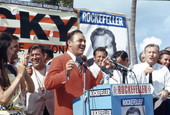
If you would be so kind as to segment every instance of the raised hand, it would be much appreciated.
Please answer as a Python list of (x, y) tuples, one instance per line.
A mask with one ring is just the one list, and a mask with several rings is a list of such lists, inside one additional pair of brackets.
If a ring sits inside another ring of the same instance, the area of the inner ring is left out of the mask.
[(75, 64), (73, 60), (69, 60), (66, 64), (66, 75), (68, 75), (69, 77), (70, 71), (74, 68), (74, 64)]

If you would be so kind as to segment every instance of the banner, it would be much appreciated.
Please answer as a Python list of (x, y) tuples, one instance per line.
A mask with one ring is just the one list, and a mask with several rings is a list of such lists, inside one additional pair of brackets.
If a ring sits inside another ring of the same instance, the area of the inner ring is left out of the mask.
[[(87, 91), (81, 96), (75, 99), (73, 99), (73, 114), (75, 115), (79, 115), (83, 114), (88, 115), (154, 115), (153, 106), (153, 95), (152, 97), (153, 92), (153, 88), (151, 84), (109, 84), (105, 85), (98, 85)], [(135, 90), (132, 92), (128, 92), (129, 88), (133, 88)], [(123, 96), (122, 91), (125, 92)], [(141, 90), (142, 88), (142, 92)]]
[[(20, 49), (22, 50), (26, 50), (32, 45), (37, 44), (44, 45), (48, 45), (54, 52), (55, 56), (61, 54), (63, 54), (66, 50), (65, 42), (68, 34), (72, 31), (76, 29), (77, 29), (77, 14), (73, 12), (69, 11), (55, 10), (57, 9), (54, 7), (50, 7), (55, 9), (50, 9), (37, 7), (33, 7), (14, 4), (2, 3), (0, 5), (0, 31), (5, 31), (19, 37), (19, 41)], [(12, 0), (10, 0), (14, 3), (16, 3)], [(24, 4), (26, 4), (25, 1)], [(45, 5), (42, 6), (45, 7)], [(31, 4), (30, 2), (29, 5)]]
[(117, 14), (113, 14), (102, 12), (91, 11), (83, 10), (79, 10), (79, 27), (80, 29), (84, 34), (86, 38), (86, 48), (84, 53), (87, 57), (89, 59), (93, 57), (93, 51), (98, 47), (105, 47), (108, 53), (108, 56), (111, 57), (115, 51), (119, 50), (123, 50), (128, 51), (128, 39), (126, 17), (123, 15)]

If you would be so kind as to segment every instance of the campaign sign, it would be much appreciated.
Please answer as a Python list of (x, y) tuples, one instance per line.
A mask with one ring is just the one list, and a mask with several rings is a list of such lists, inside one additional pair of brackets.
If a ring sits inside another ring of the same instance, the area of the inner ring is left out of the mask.
[(153, 108), (152, 91), (153, 91), (150, 84), (138, 84), (140, 85), (132, 84), (118, 84), (114, 85), (99, 85), (93, 88), (88, 91), (83, 95), (73, 100), (73, 114), (76, 115), (82, 115), (80, 114), (89, 115), (129, 115), (133, 114), (138, 115), (153, 115)]

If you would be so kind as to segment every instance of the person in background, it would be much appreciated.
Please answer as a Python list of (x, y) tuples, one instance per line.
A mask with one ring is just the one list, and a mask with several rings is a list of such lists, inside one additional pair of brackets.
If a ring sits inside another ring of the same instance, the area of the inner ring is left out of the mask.
[(44, 46), (45, 56), (45, 63), (48, 65), (50, 65), (52, 60), (54, 57), (53, 51), (50, 47)]
[(81, 66), (78, 60), (77, 59), (82, 55), (84, 51), (86, 46), (86, 42), (85, 38), (83, 34), (80, 30), (73, 30), (68, 36), (68, 38), (66, 42), (67, 50), (68, 48), (67, 53), (64, 54), (59, 56), (55, 57), (51, 63), (49, 71), (46, 78), (45, 79), (45, 88), (50, 90), (54, 89), (55, 91), (55, 115), (73, 115), (73, 109), (72, 105), (73, 103), (73, 99), (78, 97), (82, 95), (84, 92), (83, 93), (84, 85), (84, 81), (86, 85), (85, 89), (88, 90), (93, 87), (99, 84), (100, 84), (100, 80), (102, 79), (102, 72), (99, 71), (98, 77), (96, 79), (88, 69), (86, 71), (86, 82), (84, 80), (82, 68), (83, 70), (84, 66)]
[(139, 55), (139, 59), (141, 62), (141, 63), (145, 62), (145, 58), (144, 51), (141, 51)]
[(19, 60), (18, 55), (18, 51), (20, 50), (19, 47), (19, 43), (18, 42), (19, 38), (17, 36), (13, 35), (12, 36), (12, 41), (14, 54), (12, 56), (10, 62), (10, 64), (12, 64), (16, 66)]
[[(170, 51), (166, 50), (161, 50), (159, 54), (158, 63), (165, 66), (170, 70)], [(167, 104), (167, 108), (169, 108), (170, 108), (170, 99), (169, 98), (166, 100)], [(170, 114), (170, 110), (168, 109), (167, 110), (166, 115), (169, 115)]]
[(164, 49), (170, 51), (170, 46), (169, 46)]
[(44, 86), (44, 81), (49, 68), (49, 65), (46, 65), (45, 62), (45, 54), (44, 47), (40, 45), (32, 45), (28, 50), (29, 59), (30, 59), (32, 66), (32, 73), (31, 77), (34, 83), (35, 87), (35, 92), (33, 93), (27, 93), (26, 98), (26, 109), (25, 113), (28, 115), (53, 115), (54, 113), (54, 91), (52, 90), (46, 90)]
[(154, 115), (165, 115), (165, 114), (167, 110), (167, 103), (163, 100), (166, 100), (169, 94), (170, 90), (170, 74), (168, 68), (164, 66), (157, 63), (157, 62), (159, 55), (159, 46), (154, 44), (148, 44), (144, 49), (145, 58), (145, 62), (143, 63), (138, 64), (134, 65), (133, 70), (134, 74), (135, 73), (139, 83), (150, 83), (152, 84), (154, 88), (153, 97), (153, 102), (156, 102), (160, 97), (163, 101), (160, 106), (156, 109), (154, 111)]
[(16, 71), (16, 73), (13, 73), (7, 66), (9, 62), (10, 62), (13, 55), (14, 54), (12, 40), (12, 36), (9, 34), (5, 32), (0, 32), (0, 114), (5, 115), (13, 115), (15, 114), (24, 115), (24, 109), (23, 111), (24, 106), (23, 106), (19, 97), (21, 90), (22, 89), (27, 91), (28, 92), (34, 92), (34, 85), (32, 80), (28, 73), (26, 71), (27, 60), (24, 54), (22, 54), (22, 55), (19, 62), (18, 63), (18, 69), (14, 68)]
[(170, 70), (170, 51), (166, 50), (161, 50), (159, 54), (158, 63), (165, 66)]
[[(132, 73), (126, 70), (120, 70), (118, 66), (114, 64), (112, 65), (113, 75), (110, 79), (109, 82), (109, 84), (118, 84), (131, 83), (135, 83), (136, 81), (135, 77), (131, 74)], [(126, 52), (122, 50), (118, 51), (117, 51), (113, 54), (112, 59), (116, 61), (118, 63), (128, 68), (129, 66), (129, 58), (127, 52)]]
[(108, 53), (107, 52), (105, 48), (103, 47), (99, 47), (95, 49), (93, 53), (93, 57), (94, 55), (93, 59), (94, 61), (93, 65), (92, 65), (89, 67), (90, 71), (93, 71), (93, 74), (96, 79), (96, 76), (97, 78), (98, 72), (101, 68), (99, 67), (104, 66), (103, 64), (103, 60), (106, 58)]

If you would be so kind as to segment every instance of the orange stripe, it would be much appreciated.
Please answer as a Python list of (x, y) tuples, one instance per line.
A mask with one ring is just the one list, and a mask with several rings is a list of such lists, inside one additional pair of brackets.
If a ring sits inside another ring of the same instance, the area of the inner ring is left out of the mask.
[(48, 44), (44, 44), (36, 43), (29, 43), (23, 42), (19, 42), (19, 45), (21, 50), (24, 49), (29, 49), (30, 46), (35, 45), (46, 45), (50, 46), (51, 49), (53, 49), (53, 51), (62, 51), (62, 50), (66, 51), (66, 46), (64, 45)]
[[(50, 19), (52, 18), (46, 17), (42, 18), (40, 21), (41, 23), (45, 23), (56, 24)], [(66, 25), (68, 23), (69, 19), (62, 19), (63, 23)], [(7, 19), (6, 16), (5, 16), (1, 14), (0, 13), (0, 18), (5, 19)], [(17, 14), (15, 15), (17, 20), (20, 20), (20, 16), (21, 15)], [(29, 20), (32, 20), (34, 17), (35, 16), (29, 16)], [(72, 26), (78, 26), (78, 22), (77, 22)]]
[[(40, 22), (42, 23), (46, 23), (55, 24), (52, 20), (52, 19), (48, 17), (45, 17), (41, 19)], [(68, 23), (69, 19), (62, 19), (63, 23), (66, 25)], [(16, 19), (19, 20), (20, 20), (20, 15), (18, 14), (16, 14)], [(32, 20), (34, 17), (35, 16), (29, 15), (29, 20)], [(78, 25), (77, 21), (73, 26), (78, 26)]]
[[(53, 37), (58, 38), (59, 38), (59, 32), (57, 31), (53, 31)], [(19, 28), (15, 28), (15, 31), (13, 34), (21, 34), (21, 29)], [(0, 26), (0, 31), (3, 31), (7, 28), (13, 28), (15, 27), (4, 27)], [(49, 37), (50, 31), (48, 30), (43, 30), (47, 37)], [(31, 29), (30, 35), (36, 35), (34, 31), (32, 30)]]

